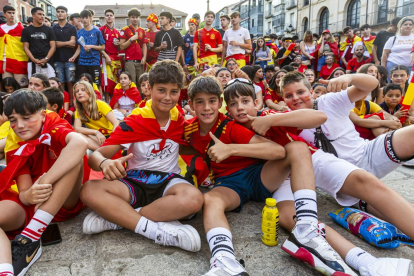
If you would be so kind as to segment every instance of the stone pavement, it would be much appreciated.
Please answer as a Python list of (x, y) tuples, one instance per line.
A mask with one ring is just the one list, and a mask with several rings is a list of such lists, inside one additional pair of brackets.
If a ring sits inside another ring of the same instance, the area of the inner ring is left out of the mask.
[[(63, 242), (57, 245), (44, 247), (43, 255), (32, 267), (26, 275), (35, 276), (57, 275), (61, 276), (72, 275), (172, 275), (201, 275), (208, 270), (210, 255), (208, 246), (203, 229), (201, 212), (195, 219), (188, 222), (199, 231), (202, 242), (202, 250), (197, 253), (189, 253), (177, 248), (169, 248), (160, 246), (138, 235), (126, 230), (104, 232), (96, 235), (83, 235), (82, 230), (82, 222), (84, 218), (91, 210), (85, 209), (77, 218), (59, 224)], [(279, 245), (275, 247), (268, 247), (260, 241), (261, 210), (265, 204), (252, 202), (245, 205), (241, 214), (231, 213), (227, 215), (232, 229), (235, 251), (238, 258), (243, 258), (250, 275), (282, 275), (286, 276), (295, 275), (320, 275), (306, 265), (289, 256), (281, 249), (281, 245), (288, 235), (286, 231), (280, 231)], [(414, 260), (414, 247), (402, 246), (394, 250), (379, 250), (334, 224), (328, 213), (339, 208), (333, 199), (322, 193), (318, 193), (319, 219), (332, 227), (352, 242), (378, 257), (402, 257)], [(413, 180), (414, 172), (412, 168), (401, 167), (383, 179), (387, 184), (401, 193), (405, 198), (414, 204), (414, 184)]]

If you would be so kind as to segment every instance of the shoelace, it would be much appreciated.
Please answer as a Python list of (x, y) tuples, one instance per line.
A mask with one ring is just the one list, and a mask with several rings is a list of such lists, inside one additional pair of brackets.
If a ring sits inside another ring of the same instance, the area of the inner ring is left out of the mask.
[(166, 229), (162, 230), (163, 234), (162, 233), (163, 244), (164, 246), (175, 245), (178, 243), (178, 234), (176, 233), (174, 233), (170, 230), (164, 230)]
[(21, 243), (14, 241), (12, 243), (12, 260), (15, 261), (21, 256), (24, 255), (27, 250), (26, 249)]

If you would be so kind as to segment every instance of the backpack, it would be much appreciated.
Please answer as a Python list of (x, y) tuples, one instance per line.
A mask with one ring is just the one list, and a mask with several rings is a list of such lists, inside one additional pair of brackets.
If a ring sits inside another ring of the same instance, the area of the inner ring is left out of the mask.
[[(320, 126), (316, 128), (315, 137), (314, 143), (317, 148), (321, 149), (325, 152), (330, 153), (338, 157), (338, 155), (334, 147), (331, 142), (334, 140), (330, 140), (326, 137), (321, 128), (321, 126)], [(314, 110), (318, 110), (318, 102), (316, 99), (314, 102), (313, 108)]]

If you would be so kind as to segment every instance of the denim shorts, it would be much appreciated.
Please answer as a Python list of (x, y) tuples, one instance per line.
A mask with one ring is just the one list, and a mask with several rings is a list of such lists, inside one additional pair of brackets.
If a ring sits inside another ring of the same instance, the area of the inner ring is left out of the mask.
[(54, 63), (56, 74), (57, 76), (62, 83), (67, 82), (74, 82), (75, 78), (75, 75), (76, 67), (74, 63), (66, 62), (56, 62)]

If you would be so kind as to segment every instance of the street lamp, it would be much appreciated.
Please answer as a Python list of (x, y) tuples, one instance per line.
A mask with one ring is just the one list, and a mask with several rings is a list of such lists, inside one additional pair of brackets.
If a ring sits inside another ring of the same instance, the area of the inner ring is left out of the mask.
[(207, 0), (207, 11), (211, 10), (209, 8), (209, 4), (210, 0)]

